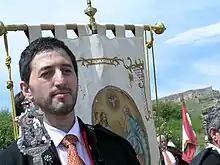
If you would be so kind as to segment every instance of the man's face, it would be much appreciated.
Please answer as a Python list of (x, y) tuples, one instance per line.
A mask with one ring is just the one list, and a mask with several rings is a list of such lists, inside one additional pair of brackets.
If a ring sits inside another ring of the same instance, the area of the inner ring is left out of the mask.
[(210, 135), (212, 139), (212, 143), (219, 148), (220, 148), (220, 134), (219, 130), (214, 129), (216, 128), (211, 128), (210, 131)]
[(220, 147), (220, 132), (217, 132), (216, 135), (216, 145), (219, 149)]
[(163, 138), (159, 139), (160, 138), (157, 138), (157, 142), (159, 146), (162, 150), (166, 149), (167, 145), (167, 139)]
[(77, 77), (71, 60), (64, 50), (60, 49), (55, 50), (50, 50), (37, 54), (31, 63), (31, 72), (30, 77), (29, 84), (25, 84), (24, 82), (21, 82), (21, 86), (24, 94), (33, 97), (35, 103), (43, 112), (60, 116), (69, 114), (73, 109), (75, 105), (77, 99), (78, 85)]
[(161, 143), (159, 144), (161, 144), (161, 148), (164, 149), (167, 147), (167, 140), (165, 139), (161, 139)]

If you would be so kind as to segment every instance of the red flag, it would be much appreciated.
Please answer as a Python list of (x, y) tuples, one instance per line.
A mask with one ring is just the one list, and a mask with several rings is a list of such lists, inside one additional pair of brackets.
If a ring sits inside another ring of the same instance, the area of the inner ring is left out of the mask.
[(182, 148), (183, 150), (182, 155), (182, 159), (189, 163), (190, 163), (192, 159), (193, 159), (196, 152), (197, 147), (198, 145), (198, 141), (195, 132), (193, 130), (190, 118), (188, 112), (188, 111), (184, 102), (183, 100), (182, 107), (182, 129), (183, 133), (182, 144), (183, 145)]

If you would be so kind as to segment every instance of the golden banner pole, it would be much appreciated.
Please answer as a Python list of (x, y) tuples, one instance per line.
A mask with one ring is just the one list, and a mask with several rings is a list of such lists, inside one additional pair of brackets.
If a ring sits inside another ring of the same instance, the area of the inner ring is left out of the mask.
[[(153, 26), (151, 25), (144, 25), (144, 30), (146, 31), (150, 31), (150, 28), (158, 35), (163, 33), (166, 29), (164, 26), (164, 24), (160, 22), (159, 22)], [(22, 31), (27, 32), (28, 30), (28, 25), (26, 24), (12, 24), (10, 25), (5, 25), (4, 29), (5, 28), (7, 32), (12, 31)], [(51, 31), (55, 30), (55, 24), (40, 24), (41, 29), (42, 31), (47, 30), (51, 30)], [(77, 24), (64, 24), (67, 30), (77, 30)], [(129, 30), (134, 31), (135, 29), (135, 25), (129, 24), (125, 24), (125, 30)], [(106, 30), (115, 30), (115, 25), (113, 24), (105, 24)], [(3, 30), (1, 26), (0, 27), (0, 33)]]
[[(153, 30), (153, 29), (150, 25), (149, 29), (150, 33), (150, 40), (148, 43), (146, 40), (147, 52), (147, 59), (149, 60), (149, 56), (148, 49), (151, 49), (152, 51), (152, 55), (153, 71), (154, 87), (155, 93), (156, 105), (158, 108), (158, 97), (157, 82), (156, 69), (154, 49), (154, 43), (153, 45), (154, 40), (153, 31), (157, 34), (158, 34), (158, 35), (163, 33), (166, 29), (163, 23), (158, 23), (154, 26), (159, 27), (157, 30)], [(156, 115), (157, 116), (159, 116), (159, 110), (157, 110)], [(148, 72), (149, 76), (150, 76), (150, 71)], [(150, 70), (150, 67), (147, 68)], [(148, 80), (149, 82), (150, 84), (150, 80)], [(149, 66), (149, 61), (148, 63)]]
[[(158, 95), (157, 82), (156, 69), (155, 54), (154, 49), (154, 45), (153, 41), (154, 42), (153, 30), (150, 26), (150, 40), (148, 43), (146, 40), (147, 54), (147, 59), (149, 59), (149, 56), (148, 49), (151, 49), (152, 58), (153, 70), (154, 87), (155, 92), (156, 106), (156, 117), (155, 121), (156, 119), (159, 123), (160, 119), (159, 117), (160, 115), (160, 110), (157, 108), (159, 107), (158, 104), (159, 104), (158, 99)], [(164, 25), (165, 24), (159, 23), (157, 26), (161, 27), (161, 30), (154, 33), (158, 34), (162, 34), (166, 29)], [(161, 143), (161, 130), (160, 125), (158, 129), (159, 133), (159, 143)], [(157, 163), (160, 164), (160, 161)], [(148, 80), (149, 82), (150, 84), (150, 80)], [(150, 70), (149, 73), (150, 75)], [(159, 149), (160, 151), (160, 148)]]
[[(152, 48), (153, 50), (152, 45), (153, 47), (153, 38), (152, 34), (153, 35), (152, 31), (153, 31), (157, 34), (159, 34), (157, 35), (163, 34), (166, 29), (164, 24), (160, 22), (159, 22), (154, 26), (149, 26), (149, 30), (147, 31), (150, 31), (151, 37), (151, 39), (148, 43), (147, 39), (148, 40), (146, 29), (145, 32), (144, 36), (145, 34), (146, 49), (146, 59), (147, 69), (147, 73), (149, 88), (150, 86), (150, 63), (149, 52), (148, 50)], [(154, 62), (153, 63), (153, 67), (155, 67), (155, 61), (153, 57)], [(151, 55), (155, 56), (153, 54)], [(155, 75), (154, 78), (155, 80)], [(157, 84), (156, 87), (157, 89)], [(153, 53), (155, 52), (151, 52)], [(157, 99), (157, 96), (156, 97)]]

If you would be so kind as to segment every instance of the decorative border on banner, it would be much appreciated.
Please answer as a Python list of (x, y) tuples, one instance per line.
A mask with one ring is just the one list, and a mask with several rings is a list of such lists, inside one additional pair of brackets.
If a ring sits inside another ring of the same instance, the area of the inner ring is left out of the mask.
[(116, 66), (120, 65), (121, 58), (120, 60), (118, 57), (110, 58), (90, 58), (86, 59), (82, 57), (81, 56), (79, 60), (77, 60), (77, 62), (81, 62), (82, 67), (83, 66), (86, 66), (87, 68), (91, 65), (95, 65), (102, 64), (112, 65), (116, 67)]
[(127, 57), (127, 59), (129, 62), (128, 66), (127, 64), (126, 64), (124, 59), (122, 58), (115, 57), (111, 58), (90, 58), (86, 59), (82, 57), (80, 57), (78, 61), (77, 59), (77, 62), (81, 62), (82, 66), (86, 66), (88, 69), (88, 66), (93, 65), (103, 64), (112, 65), (116, 67), (117, 66), (121, 64), (122, 63), (124, 67), (130, 71), (131, 73), (132, 71), (132, 69), (138, 68), (142, 70), (144, 69), (144, 62), (140, 59), (134, 61), (134, 63), (133, 63), (131, 58), (129, 57)]
[(138, 87), (141, 88), (142, 92), (143, 97), (144, 95), (145, 101), (145, 108), (147, 111), (147, 115), (144, 117), (148, 120), (153, 117), (149, 109), (147, 99), (145, 85), (145, 78), (143, 70), (144, 70), (144, 61), (140, 59), (132, 61), (133, 60), (129, 57), (127, 57), (128, 65), (124, 58), (113, 57), (113, 58), (87, 58), (80, 57), (78, 61), (77, 59), (77, 62), (81, 62), (81, 65), (87, 67), (87, 68), (90, 66), (102, 64), (111, 65), (116, 67), (122, 64), (122, 67), (123, 65), (125, 69), (129, 70), (128, 77), (131, 85), (134, 80), (134, 76), (133, 73), (135, 72), (139, 80), (138, 83)]
[[(125, 59), (123, 58), (114, 57), (112, 58), (90, 58), (86, 59), (82, 57), (80, 57), (78, 61), (77, 59), (77, 62), (81, 62), (81, 65), (86, 67), (88, 68), (89, 66), (102, 64), (111, 65), (115, 66), (115, 67), (121, 64), (122, 62), (122, 64), (125, 68), (126, 69), (130, 71), (129, 76), (130, 85), (134, 78), (132, 73), (134, 73), (131, 71), (135, 71), (139, 70), (139, 73), (138, 73), (141, 77), (142, 75), (145, 76), (142, 73), (143, 68), (144, 70), (144, 63), (141, 59), (135, 60), (133, 63), (132, 60), (130, 57), (127, 57), (129, 64), (126, 64)], [(140, 88), (144, 88), (144, 83), (142, 80), (141, 82), (139, 81), (138, 85)], [(143, 78), (140, 79), (144, 79), (144, 76)]]

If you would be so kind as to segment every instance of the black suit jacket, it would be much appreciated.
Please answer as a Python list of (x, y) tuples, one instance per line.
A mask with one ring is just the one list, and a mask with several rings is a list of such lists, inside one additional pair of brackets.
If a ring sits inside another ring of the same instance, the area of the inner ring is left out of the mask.
[(198, 154), (192, 161), (189, 165), (220, 165), (220, 155), (217, 151), (212, 149), (213, 148), (207, 148), (205, 149)]
[[(106, 129), (100, 125), (93, 126), (84, 124), (79, 118), (79, 123), (81, 131), (86, 137), (89, 148), (89, 151), (95, 165), (140, 165), (140, 164), (136, 157), (136, 153), (128, 141), (116, 134)], [(17, 142), (15, 141), (6, 149), (0, 154), (0, 165), (33, 165), (32, 159), (30, 156), (24, 155), (18, 150), (17, 146)], [(53, 143), (52, 143), (51, 147), (41, 155), (45, 165), (61, 165), (58, 155), (57, 151)]]

